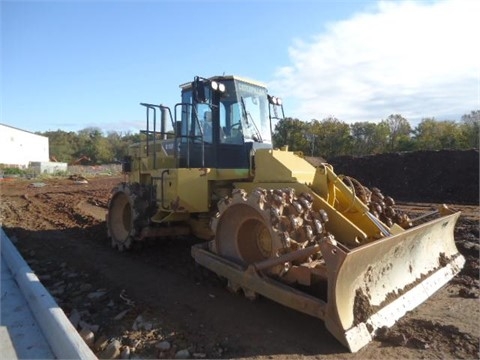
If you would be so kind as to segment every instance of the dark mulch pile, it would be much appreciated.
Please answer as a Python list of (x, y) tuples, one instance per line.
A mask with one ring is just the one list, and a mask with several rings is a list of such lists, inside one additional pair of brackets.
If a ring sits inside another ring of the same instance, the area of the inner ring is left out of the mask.
[(328, 159), (328, 163), (332, 164), (336, 173), (352, 176), (368, 187), (379, 187), (383, 193), (402, 201), (468, 204), (479, 205), (479, 150), (455, 151), (441, 150), (443, 151), (425, 151), (383, 154), (361, 157), (344, 156)]

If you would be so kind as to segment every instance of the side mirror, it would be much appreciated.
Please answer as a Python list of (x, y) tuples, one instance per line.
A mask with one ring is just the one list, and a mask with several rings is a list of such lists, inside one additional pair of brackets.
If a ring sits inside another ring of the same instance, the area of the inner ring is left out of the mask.
[(198, 103), (206, 103), (207, 101), (205, 91), (205, 82), (198, 77), (195, 77), (194, 81), (192, 82), (193, 96), (193, 100)]

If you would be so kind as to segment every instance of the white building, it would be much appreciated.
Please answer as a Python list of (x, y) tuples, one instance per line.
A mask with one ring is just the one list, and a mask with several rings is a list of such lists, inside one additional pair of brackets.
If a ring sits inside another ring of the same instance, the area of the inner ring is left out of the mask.
[(23, 130), (3, 124), (0, 124), (0, 164), (8, 166), (12, 166), (27, 167), (30, 162), (49, 162), (49, 141), (48, 137), (38, 135), (28, 131)]

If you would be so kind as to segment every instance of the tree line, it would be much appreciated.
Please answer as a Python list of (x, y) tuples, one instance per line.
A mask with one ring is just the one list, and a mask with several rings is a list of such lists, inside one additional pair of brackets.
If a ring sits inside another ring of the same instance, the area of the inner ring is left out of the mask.
[(104, 134), (100, 128), (94, 127), (88, 127), (76, 132), (72, 131), (68, 132), (61, 130), (41, 132), (36, 133), (49, 138), (49, 152), (51, 161), (65, 162), (69, 164), (102, 164), (120, 162), (127, 153), (129, 145), (140, 141), (144, 136), (142, 133), (134, 134), (130, 132), (123, 132), (111, 131)]
[(348, 124), (334, 117), (330, 117), (320, 121), (315, 119), (309, 122), (305, 122), (295, 118), (286, 118), (277, 123), (273, 136), (273, 142), (276, 147), (288, 146), (290, 151), (300, 151), (309, 156), (330, 158), (335, 156), (350, 155), (360, 156), (383, 153), (407, 151), (452, 149), (450, 150), (479, 149), (480, 109), (462, 116), (460, 122), (447, 120), (439, 121), (433, 118), (423, 118), (416, 127), (412, 127), (406, 118), (398, 114), (393, 114), (378, 123), (368, 122), (359, 122)]
[[(306, 122), (296, 118), (285, 118), (276, 124), (273, 135), (273, 145), (278, 148), (288, 145), (290, 151), (300, 151), (308, 156), (323, 157), (327, 158), (344, 155), (365, 155), (403, 151), (451, 149), (455, 150), (479, 148), (480, 109), (462, 116), (460, 121), (439, 121), (433, 118), (424, 118), (414, 129), (406, 118), (398, 114), (393, 114), (378, 123), (366, 122), (346, 123), (334, 117)], [(128, 151), (128, 146), (145, 139), (145, 135), (138, 133), (112, 131), (105, 133), (98, 127), (89, 127), (76, 132), (68, 132), (60, 130), (36, 133), (49, 138), (50, 154), (52, 160), (71, 164), (82, 161), (83, 164), (101, 164), (121, 161)]]

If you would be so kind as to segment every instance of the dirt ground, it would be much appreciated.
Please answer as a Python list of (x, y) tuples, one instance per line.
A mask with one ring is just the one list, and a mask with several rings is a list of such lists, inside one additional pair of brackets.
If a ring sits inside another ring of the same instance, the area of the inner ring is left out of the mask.
[[(98, 177), (89, 179), (88, 185), (65, 179), (1, 181), (0, 219), (5, 230), (24, 257), (78, 329), (90, 329), (94, 335), (92, 346), (99, 357), (108, 357), (104, 346), (115, 339), (122, 345), (124, 358), (173, 358), (181, 350), (187, 350), (192, 358), (305, 359), (379, 359), (402, 358), (410, 359), (479, 358), (480, 319), (479, 288), (479, 233), (480, 207), (474, 198), (469, 205), (447, 202), (450, 207), (463, 211), (454, 233), (457, 246), (468, 262), (460, 274), (423, 304), (405, 316), (393, 327), (357, 353), (351, 354), (327, 331), (322, 321), (296, 312), (263, 298), (253, 301), (226, 291), (224, 282), (196, 265), (190, 255), (190, 247), (199, 241), (190, 237), (153, 242), (134, 252), (115, 252), (107, 239), (105, 216), (110, 190), (123, 178), (119, 177)], [(398, 207), (412, 216), (428, 211), (435, 205), (418, 197), (416, 201), (399, 203)]]

